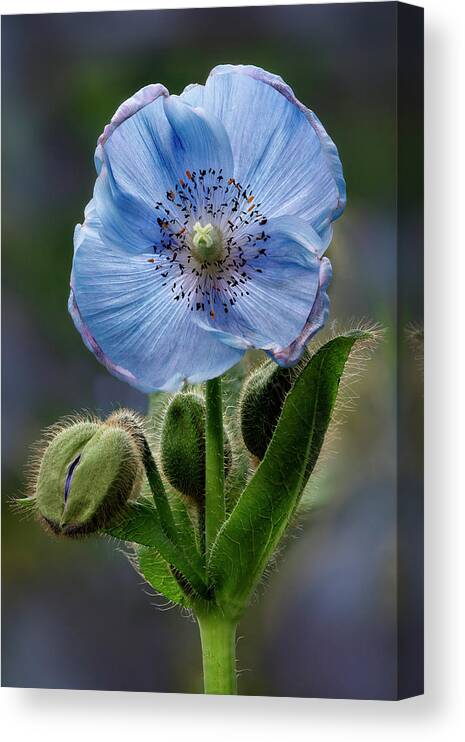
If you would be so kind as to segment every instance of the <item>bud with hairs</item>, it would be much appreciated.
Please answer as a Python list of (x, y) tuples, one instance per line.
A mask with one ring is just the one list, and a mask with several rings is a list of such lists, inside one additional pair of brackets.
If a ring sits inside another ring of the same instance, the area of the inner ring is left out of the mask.
[[(205, 492), (205, 476), (206, 472), (205, 455), (206, 446), (205, 439), (205, 403), (202, 397), (193, 393), (178, 393), (172, 399), (167, 407), (162, 426), (160, 447), (162, 468), (166, 478), (171, 486), (180, 493), (196, 503), (203, 503)], [(232, 462), (232, 452), (228, 433), (224, 429), (224, 465), (225, 477), (230, 473)]]
[(122, 509), (129, 499), (137, 497), (141, 488), (143, 473), (143, 443), (145, 439), (140, 422), (135, 414), (124, 410), (113, 414), (105, 422), (95, 418), (74, 420), (52, 427), (49, 438), (31, 481), (31, 499), (40, 521), (57, 535), (76, 537), (102, 530)]

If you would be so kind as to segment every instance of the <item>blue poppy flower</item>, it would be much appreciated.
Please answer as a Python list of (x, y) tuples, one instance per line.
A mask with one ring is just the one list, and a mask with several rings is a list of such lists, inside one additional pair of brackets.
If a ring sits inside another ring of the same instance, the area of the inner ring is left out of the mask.
[(196, 383), (219, 376), (236, 363), (248, 348), (262, 348), (281, 365), (292, 365), (299, 359), (307, 342), (326, 321), (329, 303), (327, 293), (332, 267), (323, 255), (331, 239), (333, 222), (345, 207), (345, 186), (338, 151), (314, 113), (303, 106), (282, 79), (256, 67), (224, 65), (213, 69), (205, 85), (189, 85), (181, 96), (169, 95), (164, 85), (148, 85), (120, 106), (99, 139), (95, 155), (97, 175), (92, 201), (86, 207), (84, 224), (76, 226), (69, 310), (86, 345), (111, 372), (145, 392), (177, 389), (185, 382)]

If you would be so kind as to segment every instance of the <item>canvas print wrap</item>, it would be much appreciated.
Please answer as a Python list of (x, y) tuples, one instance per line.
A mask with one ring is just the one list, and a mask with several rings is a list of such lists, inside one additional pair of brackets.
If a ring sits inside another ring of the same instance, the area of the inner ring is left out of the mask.
[(396, 3), (18, 16), (3, 17), (4, 293), (4, 520), (3, 684), (17, 686), (235, 694), (397, 699), (422, 693), (422, 15), (420, 9)]

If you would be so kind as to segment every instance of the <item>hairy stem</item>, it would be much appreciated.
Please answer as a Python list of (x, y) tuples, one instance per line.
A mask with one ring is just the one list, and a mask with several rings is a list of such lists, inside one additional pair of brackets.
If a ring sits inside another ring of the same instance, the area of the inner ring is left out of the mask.
[(175, 544), (178, 540), (176, 528), (169, 501), (157, 466), (147, 441), (144, 436), (143, 443), (143, 461), (148, 481), (160, 519), (164, 532)]
[(235, 653), (236, 623), (214, 612), (197, 617), (201, 636), (204, 682), (204, 694), (231, 695), (237, 694), (236, 666)]
[(221, 377), (206, 382), (206, 485), (205, 518), (206, 550), (210, 549), (221, 526), (225, 517), (224, 476), (224, 454), (222, 404)]

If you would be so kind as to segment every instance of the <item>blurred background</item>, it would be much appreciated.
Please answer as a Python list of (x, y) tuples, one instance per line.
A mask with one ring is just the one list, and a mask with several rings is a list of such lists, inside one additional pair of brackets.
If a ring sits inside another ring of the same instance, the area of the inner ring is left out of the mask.
[[(404, 171), (405, 203), (403, 222), (406, 249), (398, 263), (406, 282), (402, 312), (397, 305), (396, 108), (396, 3), (11, 16), (2, 18), (3, 290), (3, 453), (3, 580), (2, 683), (7, 686), (201, 693), (200, 648), (196, 625), (143, 585), (123, 554), (106, 540), (59, 541), (10, 511), (8, 500), (24, 490), (29, 449), (44, 427), (73, 410), (91, 409), (104, 415), (120, 404), (146, 411), (146, 397), (111, 376), (85, 348), (66, 311), (74, 225), (81, 220), (94, 183), (93, 155), (96, 139), (120, 102), (147, 83), (160, 81), (177, 94), (190, 82), (204, 82), (211, 68), (220, 63), (252, 63), (282, 75), (302, 101), (316, 112), (339, 147), (348, 187), (348, 205), (328, 252), (334, 267), (331, 317), (343, 327), (363, 317), (382, 324), (387, 334), (355, 389), (359, 398), (332, 446), (312, 491), (313, 505), (297, 537), (289, 539), (278, 563), (240, 625), (238, 649), (241, 693), (264, 695), (394, 698), (398, 691), (397, 495), (397, 354), (406, 328), (421, 320), (417, 308), (421, 302), (418, 271), (409, 254), (409, 231), (416, 240), (415, 163)], [(421, 372), (418, 348), (405, 344), (405, 380), (410, 383), (407, 409), (410, 487), (401, 492), (410, 512), (418, 512), (418, 471), (421, 466)], [(409, 672), (420, 673), (418, 622), (406, 608), (403, 617), (403, 645), (414, 648)], [(413, 560), (404, 565), (406, 595), (421, 595), (421, 565)], [(403, 111), (411, 136), (416, 138), (417, 102), (413, 93)]]

